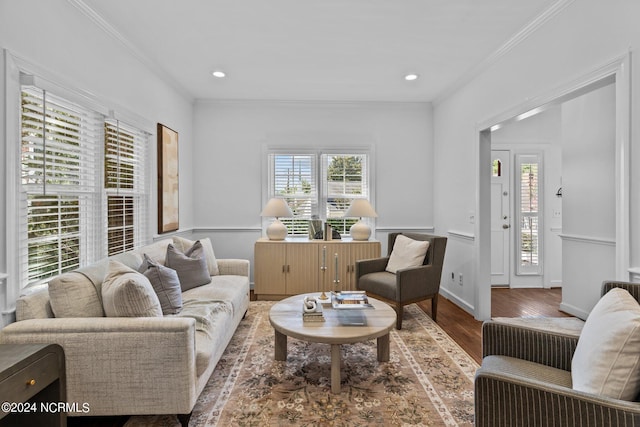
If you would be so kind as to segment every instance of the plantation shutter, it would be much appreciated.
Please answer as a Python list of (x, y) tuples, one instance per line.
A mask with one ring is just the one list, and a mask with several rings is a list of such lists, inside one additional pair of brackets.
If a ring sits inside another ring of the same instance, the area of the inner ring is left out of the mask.
[(517, 264), (517, 274), (541, 274), (540, 243), (539, 229), (540, 223), (540, 183), (539, 159), (537, 155), (518, 155), (517, 159), (519, 174), (519, 183), (518, 194), (519, 208), (518, 216), (519, 228), (517, 231), (517, 237), (519, 248), (519, 261)]
[(350, 227), (358, 220), (353, 218), (344, 218), (344, 214), (354, 199), (359, 198), (370, 199), (369, 188), (369, 174), (368, 155), (364, 154), (322, 154), (322, 176), (325, 212), (327, 221), (342, 234), (348, 234)]
[(104, 156), (104, 173), (106, 208), (107, 252), (109, 256), (128, 251), (140, 246), (146, 242), (148, 225), (148, 207), (147, 198), (148, 188), (146, 176), (147, 163), (147, 143), (149, 134), (127, 125), (117, 120), (106, 120), (104, 126), (105, 143)]
[(99, 157), (102, 134), (102, 116), (99, 114), (32, 86), (23, 86), (21, 94), (21, 181), (20, 194), (21, 214), (20, 268), (22, 286), (38, 282), (75, 268), (96, 257), (95, 235), (98, 231), (100, 210), (98, 194), (101, 164)]
[[(317, 211), (316, 154), (286, 154), (270, 153), (269, 158), (269, 198), (276, 197), (281, 197), (285, 199), (294, 214), (294, 218), (281, 218), (282, 222), (287, 226), (289, 235), (308, 235), (308, 221)], [(271, 218), (265, 219), (270, 222)]]

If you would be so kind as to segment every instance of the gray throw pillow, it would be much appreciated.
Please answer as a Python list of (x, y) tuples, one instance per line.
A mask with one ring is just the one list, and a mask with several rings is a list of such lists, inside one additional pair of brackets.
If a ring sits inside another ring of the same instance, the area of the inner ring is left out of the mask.
[(189, 289), (194, 288), (209, 283), (211, 278), (202, 244), (198, 241), (184, 253), (180, 252), (173, 244), (168, 244), (165, 263), (167, 267), (176, 270), (180, 283), (181, 288), (183, 292)]
[(182, 297), (182, 292), (179, 279), (176, 271), (155, 261), (146, 254), (144, 254), (144, 261), (141, 268), (141, 272), (148, 278), (152, 286), (158, 297), (164, 315), (171, 314), (176, 314), (180, 312), (183, 306)]

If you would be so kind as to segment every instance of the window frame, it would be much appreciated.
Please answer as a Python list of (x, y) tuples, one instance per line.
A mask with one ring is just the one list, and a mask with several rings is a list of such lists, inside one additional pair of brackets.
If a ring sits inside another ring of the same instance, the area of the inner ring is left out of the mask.
[[(326, 147), (314, 149), (310, 148), (264, 146), (263, 150), (264, 168), (262, 206), (265, 206), (270, 198), (280, 196), (273, 193), (273, 173), (272, 156), (279, 155), (310, 155), (314, 160), (315, 177), (316, 199), (312, 204), (311, 217), (315, 216), (324, 223), (327, 223), (328, 191), (328, 184), (327, 169), (324, 164), (327, 156), (354, 155), (360, 155), (366, 157), (366, 166), (364, 172), (366, 179), (366, 186), (368, 190), (368, 201), (375, 207), (375, 172), (374, 168), (375, 162), (374, 150), (372, 146), (343, 147), (339, 148), (331, 147)], [(262, 218), (261, 228), (264, 236), (268, 226), (274, 218)], [(308, 238), (308, 232), (293, 234), (289, 231), (288, 238)], [(375, 218), (362, 218), (362, 220), (375, 230)], [(340, 236), (350, 238), (348, 227)], [(358, 219), (346, 220), (355, 223)], [(281, 219), (285, 224), (287, 220)], [(302, 218), (305, 220), (313, 218)]]

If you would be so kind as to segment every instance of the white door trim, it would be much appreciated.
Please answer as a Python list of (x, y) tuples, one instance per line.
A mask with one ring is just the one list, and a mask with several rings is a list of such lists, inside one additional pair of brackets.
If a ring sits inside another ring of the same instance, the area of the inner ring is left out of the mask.
[(476, 206), (474, 276), (476, 285), (474, 315), (477, 320), (491, 319), (490, 232), (490, 169), (486, 166), (490, 161), (491, 139), (491, 131), (496, 129), (511, 121), (517, 121), (551, 105), (561, 103), (598, 88), (615, 82), (616, 98), (616, 139), (615, 146), (616, 158), (615, 162), (616, 184), (616, 239), (615, 270), (617, 280), (629, 280), (630, 254), (630, 215), (629, 210), (630, 200), (630, 89), (631, 85), (630, 66), (630, 52), (623, 55), (579, 78), (555, 89), (544, 95), (528, 100), (509, 109), (493, 118), (477, 124), (478, 142), (475, 146), (476, 170)]

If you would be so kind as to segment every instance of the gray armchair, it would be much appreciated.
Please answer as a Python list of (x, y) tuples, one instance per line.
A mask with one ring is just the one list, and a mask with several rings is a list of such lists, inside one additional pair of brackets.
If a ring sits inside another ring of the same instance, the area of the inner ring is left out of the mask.
[[(640, 403), (620, 400), (572, 390), (571, 366), (573, 355), (577, 345), (579, 336), (552, 332), (487, 321), (482, 326), (482, 342), (483, 362), (475, 377), (475, 423), (476, 427), (528, 426), (640, 426)], [(602, 287), (602, 295), (615, 287), (623, 288), (640, 301), (640, 284), (606, 281)]]
[[(411, 233), (391, 233), (388, 237), (388, 257), (357, 261), (355, 272), (357, 289), (365, 291), (375, 297), (392, 304), (397, 314), (396, 328), (401, 330), (404, 305), (428, 299), (432, 299), (432, 319), (436, 321), (438, 297), (447, 238), (433, 235)], [(396, 274), (385, 271), (396, 237), (401, 234), (412, 239), (430, 242), (423, 264), (418, 267), (398, 270)]]

